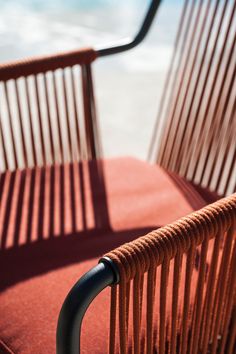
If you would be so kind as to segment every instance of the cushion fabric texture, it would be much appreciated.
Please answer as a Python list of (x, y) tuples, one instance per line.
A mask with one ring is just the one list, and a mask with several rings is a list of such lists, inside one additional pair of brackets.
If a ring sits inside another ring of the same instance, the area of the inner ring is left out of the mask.
[[(55, 341), (57, 320), (62, 303), (71, 287), (83, 274), (97, 264), (98, 259), (105, 253), (122, 244), (192, 212), (215, 200), (216, 196), (198, 190), (191, 184), (176, 175), (168, 173), (160, 167), (131, 158), (119, 158), (96, 161), (69, 164), (4, 173), (0, 178), (0, 234), (1, 238), (0, 261), (0, 353), (34, 354), (55, 353)], [(105, 289), (97, 298), (87, 312), (83, 326), (81, 353), (106, 353), (108, 344), (109, 318), (109, 289)]]

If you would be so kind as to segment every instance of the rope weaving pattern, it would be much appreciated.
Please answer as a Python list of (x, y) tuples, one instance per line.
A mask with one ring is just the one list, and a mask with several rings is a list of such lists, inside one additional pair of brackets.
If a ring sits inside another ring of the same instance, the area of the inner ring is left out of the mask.
[(176, 173), (196, 183), (209, 188), (223, 195), (228, 195), (236, 191), (236, 145), (234, 137), (236, 133), (235, 114), (236, 94), (235, 52), (236, 18), (235, 14), (236, 2), (227, 0), (200, 0), (196, 1), (185, 1), (174, 48), (174, 52), (164, 89), (156, 125), (153, 134), (149, 155), (165, 168)]
[(111, 288), (110, 344), (109, 353), (135, 353), (174, 353), (233, 353), (236, 339), (235, 326), (236, 282), (236, 193), (231, 196), (220, 200), (171, 224), (150, 233), (118, 248), (106, 254), (118, 267), (120, 276), (120, 283)]
[(53, 71), (59, 68), (63, 69), (67, 67), (76, 65), (89, 64), (96, 59), (96, 53), (93, 49), (89, 48), (85, 48), (77, 51), (72, 51), (59, 53), (55, 55), (51, 55), (39, 57), (35, 57), (2, 64), (0, 66), (0, 81), (6, 81), (12, 79), (17, 79), (20, 77), (34, 75), (41, 73), (45, 73), (49, 71)]
[(77, 51), (19, 61), (0, 65), (0, 171), (23, 169), (28, 167), (45, 166), (96, 158), (101, 155), (101, 148), (94, 96), (91, 63), (96, 59), (96, 52), (91, 49)]

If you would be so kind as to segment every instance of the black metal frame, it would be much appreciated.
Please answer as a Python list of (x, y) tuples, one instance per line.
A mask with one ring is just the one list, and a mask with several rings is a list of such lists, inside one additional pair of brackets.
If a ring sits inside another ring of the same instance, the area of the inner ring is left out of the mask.
[(59, 315), (57, 327), (56, 342), (57, 354), (80, 354), (80, 341), (82, 320), (88, 307), (95, 297), (105, 288), (111, 285), (119, 282), (119, 273), (114, 263), (108, 257), (103, 257), (100, 261), (98, 265), (93, 268), (89, 271), (76, 283), (68, 294), (64, 302)]
[[(80, 354), (80, 340), (82, 320), (88, 307), (95, 297), (105, 288), (119, 282), (119, 273), (114, 263), (109, 258), (103, 257), (97, 266), (93, 268), (82, 277), (73, 287), (67, 296), (64, 302), (59, 315), (57, 327), (56, 342), (57, 354)], [(144, 39), (148, 32), (161, 2), (161, 0), (151, 0), (151, 2), (143, 22), (139, 31), (133, 40), (125, 40), (108, 48), (97, 49), (98, 57), (101, 57), (126, 51), (135, 47)]]
[(162, 0), (151, 0), (151, 2), (145, 17), (139, 31), (133, 39), (127, 39), (123, 40), (118, 43), (106, 48), (97, 49), (97, 53), (99, 57), (101, 57), (119, 53), (126, 51), (135, 47), (143, 41), (143, 40), (146, 36), (153, 22), (153, 20), (160, 5)]

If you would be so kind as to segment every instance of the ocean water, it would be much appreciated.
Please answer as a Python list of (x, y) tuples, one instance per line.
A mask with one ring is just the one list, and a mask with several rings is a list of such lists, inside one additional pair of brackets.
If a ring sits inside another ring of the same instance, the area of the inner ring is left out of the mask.
[[(162, 87), (172, 51), (174, 38), (182, 4), (182, 0), (165, 0), (161, 6), (147, 39), (138, 48), (126, 53), (98, 60), (94, 67), (97, 104), (102, 135), (105, 155), (110, 156), (127, 154), (143, 158), (147, 156), (148, 146), (155, 121)], [(103, 47), (125, 37), (132, 37), (138, 29), (149, 4), (150, 0), (32, 0), (0, 0), (0, 62), (40, 54), (47, 54), (55, 52), (79, 48), (84, 46)]]

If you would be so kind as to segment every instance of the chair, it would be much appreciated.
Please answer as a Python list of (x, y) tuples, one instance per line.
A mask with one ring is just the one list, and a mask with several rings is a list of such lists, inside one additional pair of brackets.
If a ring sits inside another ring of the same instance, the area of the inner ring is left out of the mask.
[[(91, 301), (106, 287), (111, 284), (109, 353), (207, 353), (233, 353), (235, 349), (236, 331), (235, 302), (236, 281), (235, 277), (236, 255), (236, 193), (229, 197), (209, 205), (175, 222), (119, 247), (108, 253), (100, 260), (99, 264), (82, 277), (68, 295), (63, 305), (59, 318), (57, 334), (58, 353), (76, 353), (80, 345), (80, 335), (82, 319)], [(100, 320), (94, 318), (95, 322)]]
[[(55, 337), (57, 317), (66, 294), (77, 279), (94, 266), (103, 253), (108, 255), (92, 273), (92, 295), (121, 277), (119, 260), (115, 263), (116, 254), (108, 251), (201, 208), (221, 197), (235, 192), (236, 181), (235, 144), (235, 69), (234, 62), (235, 40), (235, 2), (185, 2), (176, 41), (174, 54), (163, 97), (150, 149), (150, 156), (159, 163), (153, 165), (130, 158), (102, 159), (102, 149), (96, 112), (91, 65), (96, 58), (130, 49), (141, 42), (148, 30), (161, 1), (152, 0), (140, 31), (133, 41), (112, 47), (97, 50), (89, 49), (4, 64), (0, 65), (0, 233), (1, 237), (0, 268), (6, 270), (0, 274), (0, 353), (53, 353), (56, 349)], [(109, 312), (109, 293), (107, 288), (91, 305), (85, 317), (81, 353), (102, 353), (106, 350)], [(203, 221), (201, 235), (198, 241), (202, 251), (195, 250), (200, 268), (195, 271), (193, 288), (199, 283), (193, 323), (190, 329), (185, 317), (185, 349), (187, 332), (194, 329), (194, 335), (190, 341), (191, 351), (201, 335), (201, 345), (207, 343), (196, 318), (207, 324), (208, 309), (202, 310), (201, 298), (205, 268), (219, 259), (214, 253), (213, 262), (206, 265), (205, 256), (217, 247), (208, 247), (202, 237), (211, 233)], [(75, 353), (79, 348), (79, 332), (81, 308), (77, 309), (77, 285), (63, 307), (58, 327), (57, 353)], [(232, 260), (224, 269), (230, 282), (221, 288), (226, 289), (225, 304), (216, 314), (224, 313), (220, 333), (226, 342), (220, 345), (222, 351), (225, 345), (232, 351), (235, 334), (234, 308), (229, 296), (233, 263), (233, 242), (223, 242), (223, 258)], [(214, 231), (220, 227), (232, 230), (235, 200), (234, 196), (222, 202), (223, 214), (220, 203), (209, 219)], [(164, 350), (170, 332), (165, 302), (167, 270), (164, 266), (161, 286), (163, 306), (160, 351)], [(127, 342), (124, 333), (124, 304), (120, 306), (121, 350), (125, 353)], [(173, 353), (179, 337), (176, 315), (172, 323), (175, 327), (171, 347)], [(140, 323), (135, 316), (135, 349), (139, 346)], [(152, 332), (159, 331), (151, 319), (148, 351), (152, 350)], [(111, 330), (114, 334), (115, 296), (113, 292)], [(83, 311), (91, 300), (92, 296), (81, 299)], [(175, 253), (169, 252), (168, 257), (176, 262)], [(212, 285), (215, 281), (215, 273), (210, 269)], [(219, 329), (212, 328), (211, 334), (214, 338)], [(115, 344), (111, 332), (111, 353)], [(88, 294), (90, 286), (82, 281)], [(224, 294), (215, 297), (218, 302)], [(141, 343), (146, 336), (140, 335)], [(229, 323), (232, 330), (228, 336)], [(218, 239), (213, 231), (213, 240)], [(128, 298), (126, 293), (120, 300)], [(175, 271), (180, 273), (178, 264)], [(179, 291), (175, 285), (175, 294)]]

